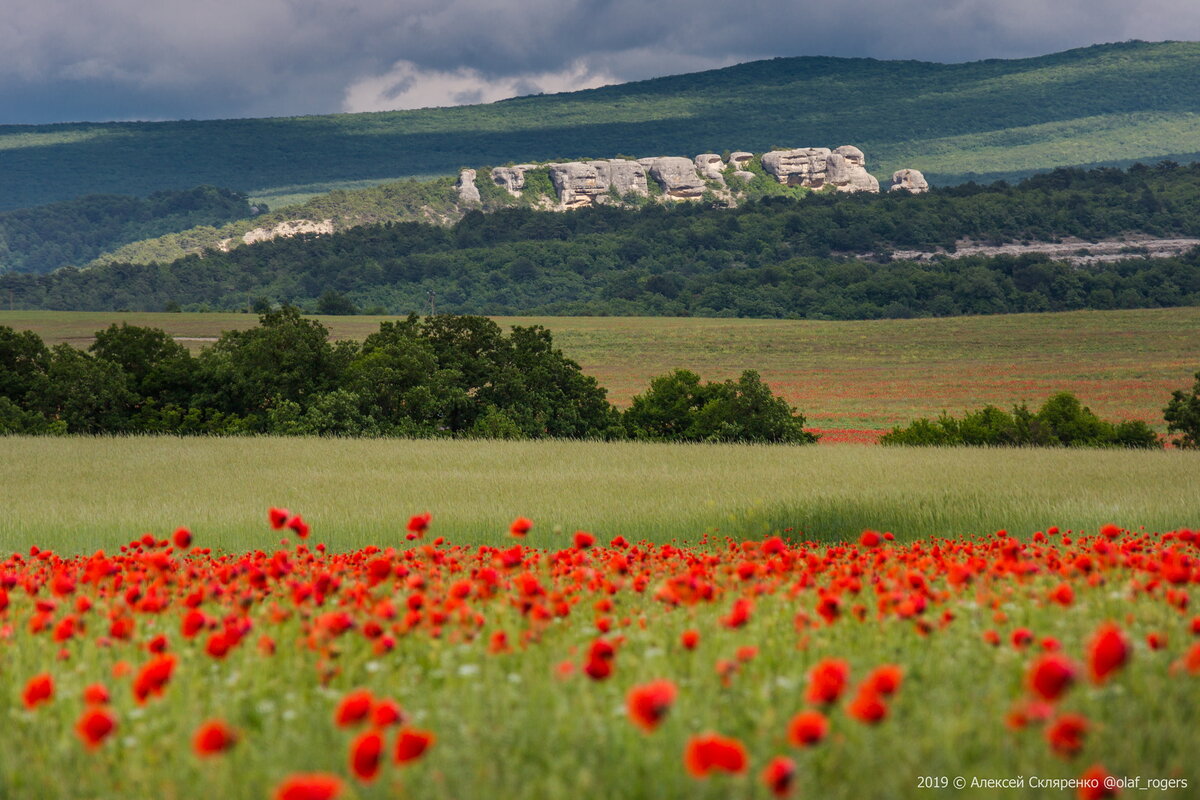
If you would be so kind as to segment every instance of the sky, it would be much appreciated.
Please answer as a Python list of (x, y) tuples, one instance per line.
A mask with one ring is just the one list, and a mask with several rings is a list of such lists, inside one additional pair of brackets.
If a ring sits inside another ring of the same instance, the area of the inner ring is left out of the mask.
[(559, 92), (714, 68), (770, 57), (814, 55), (949, 62), (1035, 56), (1090, 44), (1129, 40), (1200, 40), (1200, 0), (671, 0), (7, 0), (0, 21), (0, 123), (261, 117), (400, 109), (488, 102), (518, 95)]

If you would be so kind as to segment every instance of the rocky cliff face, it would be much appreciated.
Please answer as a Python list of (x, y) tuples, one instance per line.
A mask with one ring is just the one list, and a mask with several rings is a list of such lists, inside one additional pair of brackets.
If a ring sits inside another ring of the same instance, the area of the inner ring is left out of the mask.
[[(554, 163), (546, 165), (524, 164), (493, 168), (490, 174), (491, 181), (515, 197), (521, 197), (526, 185), (526, 172), (544, 167), (548, 170), (559, 209), (567, 210), (610, 202), (614, 197), (647, 196), (652, 180), (666, 200), (695, 200), (710, 191), (733, 202), (745, 184), (762, 178), (750, 168), (756, 156), (748, 151), (734, 151), (726, 158), (714, 153), (701, 154), (694, 157), (666, 156), (643, 158), (638, 160), (616, 159)], [(880, 192), (879, 181), (866, 170), (866, 158), (861, 149), (851, 145), (843, 145), (836, 148), (814, 147), (773, 151), (761, 155), (761, 166), (768, 176), (783, 185), (844, 192)], [(901, 189), (916, 193), (929, 187), (917, 170), (899, 170), (893, 177), (892, 190)], [(464, 170), (457, 185), (460, 201), (465, 203), (479, 202), (474, 170)], [(738, 179), (731, 188), (726, 179), (728, 174)], [(463, 179), (470, 172), (470, 185)]]

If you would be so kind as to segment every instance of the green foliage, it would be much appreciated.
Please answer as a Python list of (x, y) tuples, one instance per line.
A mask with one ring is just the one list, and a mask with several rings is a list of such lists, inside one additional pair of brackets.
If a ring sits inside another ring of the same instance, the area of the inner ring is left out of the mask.
[(264, 210), (252, 208), (244, 195), (210, 186), (201, 186), (190, 190), (157, 192), (146, 198), (109, 195), (94, 195), (40, 207), (0, 212), (0, 271), (43, 273), (68, 265), (82, 266), (104, 253), (129, 243), (201, 226), (217, 225), (251, 216)]
[[(429, 291), (436, 292), (437, 309), (456, 314), (617, 314), (852, 319), (1200, 305), (1200, 251), (1151, 261), (1132, 251), (1124, 261), (1096, 263), (1083, 268), (1039, 254), (929, 258), (912, 261), (878, 257), (897, 248), (930, 249), (968, 239), (978, 241), (1049, 240), (1068, 235), (1092, 240), (1134, 233), (1200, 237), (1200, 164), (1099, 170), (1059, 170), (1010, 186), (1002, 183), (937, 190), (922, 196), (806, 194), (802, 198), (770, 197), (729, 210), (695, 203), (650, 204), (639, 210), (600, 206), (566, 214), (519, 207), (469, 212), (453, 227), (411, 222), (358, 227), (328, 236), (296, 237), (188, 257), (169, 264), (113, 264), (81, 271), (65, 269), (47, 276), (0, 275), (0, 294), (21, 308), (161, 310), (169, 301), (190, 308), (241, 310), (260, 298), (312, 308), (327, 291), (343, 295), (356, 306), (406, 313), (427, 308)], [(843, 253), (869, 254), (852, 260)]]
[(776, 143), (831, 146), (848, 143), (862, 147), (881, 176), (903, 167), (916, 167), (948, 184), (983, 175), (1009, 178), (1060, 165), (1128, 162), (1150, 158), (1194, 159), (1200, 130), (1200, 44), (1127, 42), (1085, 48), (1029, 59), (950, 64), (813, 57), (764, 60), (721, 69), (552, 96), (531, 96), (480, 106), (277, 119), (0, 126), (0, 174), (5, 176), (4, 206), (21, 207), (57, 201), (87, 193), (148, 192), (206, 183), (257, 191), (285, 187), (294, 194), (307, 185), (450, 173), (460, 166), (603, 156), (622, 152), (639, 154), (720, 152), (731, 147), (762, 153)]
[(332, 289), (327, 289), (318, 300), (315, 308), (317, 314), (338, 316), (343, 315), (354, 315), (358, 313), (358, 309), (352, 301), (344, 295)]
[(1200, 448), (1200, 371), (1195, 374), (1196, 381), (1190, 391), (1177, 390), (1172, 393), (1172, 397), (1164, 411), (1164, 417), (1168, 425), (1168, 432), (1181, 434), (1174, 444), (1182, 448)]
[(678, 368), (672, 373), (653, 379), (647, 392), (634, 398), (625, 416), (625, 426), (631, 438), (661, 441), (789, 443), (798, 444), (815, 442), (817, 437), (803, 430), (805, 419), (781, 398), (775, 397), (756, 372), (748, 369), (735, 381), (701, 383), (697, 374)]
[(1150, 427), (1141, 421), (1123, 421), (1115, 424), (1100, 419), (1071, 393), (1061, 392), (1050, 397), (1035, 414), (1025, 404), (1015, 406), (1011, 413), (990, 405), (976, 411), (967, 412), (960, 420), (944, 413), (937, 419), (919, 418), (905, 427), (898, 426), (880, 439), (880, 444), (916, 446), (1007, 446), (1160, 448), (1163, 444)]

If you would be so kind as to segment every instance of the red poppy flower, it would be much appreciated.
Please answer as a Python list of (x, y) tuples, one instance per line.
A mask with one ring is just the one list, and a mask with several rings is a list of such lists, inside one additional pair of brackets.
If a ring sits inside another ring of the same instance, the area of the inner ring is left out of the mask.
[(895, 693), (900, 686), (903, 678), (903, 669), (896, 665), (886, 664), (878, 667), (867, 677), (865, 684), (877, 693), (883, 696), (889, 696)]
[(1022, 627), (1014, 630), (1011, 635), (1011, 640), (1014, 647), (1021, 649), (1029, 645), (1034, 640), (1034, 635), (1032, 631), (1027, 628)]
[(857, 720), (866, 724), (878, 724), (886, 718), (888, 711), (887, 705), (883, 701), (881, 697), (868, 686), (863, 685), (860, 689), (855, 698), (847, 707), (847, 712)]
[(377, 777), (380, 769), (381, 754), (383, 749), (383, 737), (378, 731), (368, 731), (357, 737), (351, 745), (350, 752), (350, 770), (360, 781), (371, 782)]
[(419, 537), (423, 536), (429, 527), (431, 522), (431, 515), (428, 511), (411, 517), (407, 525), (407, 530)]
[(792, 791), (796, 770), (796, 763), (791, 759), (784, 756), (776, 756), (766, 765), (761, 774), (761, 780), (775, 797), (786, 797)]
[(75, 729), (77, 734), (89, 750), (99, 747), (116, 729), (116, 718), (109, 710), (101, 708), (87, 708), (76, 722)]
[(299, 538), (303, 539), (307, 538), (310, 532), (310, 527), (303, 519), (300, 515), (296, 515), (287, 521), (286, 526), (297, 534)]
[(180, 527), (173, 533), (173, 541), (176, 547), (182, 550), (188, 548), (192, 542), (192, 534), (186, 527)]
[(831, 704), (836, 702), (845, 690), (849, 676), (849, 666), (845, 661), (837, 659), (825, 659), (817, 664), (812, 670), (807, 695), (808, 702), (819, 704)]
[(721, 617), (719, 621), (725, 627), (733, 629), (740, 628), (747, 624), (749, 620), (752, 607), (751, 601), (747, 598), (744, 597), (736, 599), (728, 615)]
[(44, 703), (52, 701), (54, 690), (54, 679), (47, 673), (41, 673), (28, 680), (23, 693), (23, 700), (26, 707), (32, 709)]
[(1080, 800), (1103, 800), (1119, 796), (1119, 790), (1115, 784), (1108, 784), (1113, 777), (1102, 765), (1097, 764), (1088, 768), (1081, 777), (1082, 785), (1078, 786), (1077, 795)]
[(409, 728), (402, 728), (399, 732), (394, 753), (395, 761), (399, 764), (405, 764), (420, 758), (436, 741), (436, 737), (432, 732)]
[(1103, 683), (1110, 675), (1123, 667), (1131, 657), (1132, 651), (1129, 640), (1115, 624), (1107, 623), (1099, 629), (1088, 644), (1088, 664), (1093, 680), (1097, 683)]
[(399, 704), (393, 700), (385, 699), (377, 702), (372, 711), (371, 718), (372, 724), (378, 727), (386, 727), (395, 724), (399, 724), (405, 722), (405, 715)]
[(807, 747), (818, 743), (825, 738), (829, 729), (829, 723), (827, 719), (822, 713), (812, 710), (808, 710), (797, 713), (791, 720), (788, 727), (788, 738), (791, 743), (799, 747)]
[(268, 513), (268, 518), (272, 529), (280, 530), (284, 527), (291, 515), (287, 509), (271, 507)]
[(748, 760), (744, 745), (735, 738), (722, 737), (714, 732), (692, 737), (686, 745), (684, 759), (686, 769), (695, 778), (706, 778), (712, 771), (722, 771), (737, 774), (743, 773), (747, 767)]
[(676, 698), (677, 690), (674, 684), (668, 680), (657, 680), (644, 685), (632, 687), (627, 696), (627, 709), (630, 719), (647, 733), (653, 732), (666, 716)]
[(1060, 698), (1073, 684), (1078, 674), (1077, 667), (1067, 658), (1054, 652), (1043, 656), (1034, 663), (1028, 674), (1028, 682), (1031, 689), (1044, 700), (1054, 701)]
[(1147, 644), (1150, 649), (1155, 651), (1163, 649), (1168, 645), (1168, 639), (1165, 633), (1157, 632), (1149, 632), (1146, 637)]
[(533, 526), (533, 522), (525, 517), (518, 517), (511, 523), (509, 531), (512, 536), (520, 538), (525, 536)]
[(340, 728), (355, 725), (366, 720), (371, 714), (374, 698), (368, 690), (360, 689), (347, 693), (337, 707), (335, 714), (335, 722)]
[(860, 538), (860, 543), (863, 547), (872, 548), (878, 547), (882, 543), (882, 538), (878, 532), (871, 530), (865, 530)]
[(287, 777), (275, 788), (273, 800), (334, 800), (341, 795), (343, 785), (341, 779), (334, 775), (326, 773), (298, 773)]
[(1082, 749), (1089, 726), (1087, 719), (1077, 714), (1064, 714), (1057, 718), (1046, 730), (1046, 739), (1055, 753), (1064, 757), (1073, 757)]
[(585, 531), (576, 531), (574, 535), (574, 546), (579, 550), (587, 549), (593, 546), (595, 542), (595, 536)]
[(139, 704), (143, 703), (152, 696), (161, 696), (170, 680), (177, 662), (176, 656), (170, 653), (157, 656), (145, 664), (134, 679), (133, 690), (136, 699)]
[(604, 680), (612, 674), (614, 668), (615, 650), (612, 644), (602, 639), (596, 639), (590, 647), (588, 658), (584, 668), (585, 673), (594, 680)]
[(88, 705), (104, 705), (109, 703), (110, 699), (109, 692), (103, 684), (92, 684), (85, 688), (83, 695), (84, 702)]
[(686, 630), (681, 635), (681, 643), (684, 648), (688, 650), (692, 650), (696, 648), (700, 640), (700, 636), (698, 632), (694, 630)]
[(198, 756), (205, 757), (222, 753), (230, 749), (236, 744), (238, 737), (236, 732), (221, 720), (210, 720), (200, 725), (193, 738), (193, 750)]

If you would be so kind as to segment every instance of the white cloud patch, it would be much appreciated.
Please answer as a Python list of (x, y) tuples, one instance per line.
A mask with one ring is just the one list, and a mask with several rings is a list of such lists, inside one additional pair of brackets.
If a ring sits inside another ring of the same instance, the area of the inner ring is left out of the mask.
[(399, 61), (385, 74), (358, 80), (347, 88), (341, 109), (348, 112), (378, 111), (427, 108), (492, 102), (517, 96), (575, 91), (617, 83), (621, 80), (610, 74), (590, 70), (581, 62), (576, 62), (561, 70), (523, 75), (490, 77), (479, 70), (467, 67), (451, 71), (425, 69), (410, 61)]

